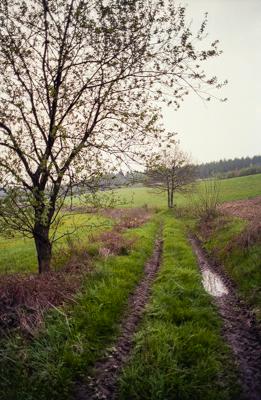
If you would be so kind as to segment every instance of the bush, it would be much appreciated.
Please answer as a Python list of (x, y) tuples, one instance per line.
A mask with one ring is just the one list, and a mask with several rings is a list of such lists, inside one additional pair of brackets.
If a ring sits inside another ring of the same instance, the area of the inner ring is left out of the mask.
[(219, 212), (218, 207), (220, 203), (220, 182), (214, 179), (209, 179), (211, 180), (206, 180), (197, 193), (197, 197), (193, 199), (191, 207), (192, 209), (192, 214), (200, 220), (201, 222), (208, 221), (218, 216)]

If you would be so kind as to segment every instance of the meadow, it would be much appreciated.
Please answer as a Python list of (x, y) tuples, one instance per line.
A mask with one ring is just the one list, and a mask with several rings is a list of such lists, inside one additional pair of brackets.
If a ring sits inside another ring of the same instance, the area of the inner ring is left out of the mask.
[[(13, 238), (8, 238), (0, 237), (0, 273), (27, 272), (35, 272), (37, 269), (36, 255), (33, 240), (16, 236)], [(220, 180), (220, 199), (222, 202), (242, 199), (249, 199), (261, 194), (261, 174), (250, 176)], [(61, 226), (59, 234), (63, 234), (67, 232), (76, 230), (71, 236), (75, 241), (82, 242), (88, 241), (88, 236), (95, 231), (104, 229), (104, 226), (110, 226), (111, 222), (97, 215), (83, 213), (68, 216), (65, 220), (64, 224)], [(167, 209), (166, 194), (158, 194), (151, 189), (143, 187), (129, 187), (116, 190), (116, 194), (126, 203), (122, 207), (146, 207), (162, 209)], [(181, 194), (177, 194), (175, 203), (179, 207), (188, 205), (191, 201), (190, 197)], [(54, 252), (59, 253), (61, 247), (66, 247), (67, 243), (66, 236), (60, 241), (54, 244)], [(195, 191), (200, 190), (205, 183), (201, 181)], [(77, 198), (73, 200), (76, 206), (80, 203)], [(54, 268), (60, 264), (58, 260), (53, 266)]]
[[(220, 201), (222, 202), (253, 198), (261, 194), (261, 173), (256, 175), (226, 179), (222, 179), (218, 181), (220, 193)], [(166, 209), (167, 207), (167, 201), (165, 193), (158, 194), (154, 190), (143, 187), (137, 187), (135, 188), (122, 188), (115, 192), (127, 201), (126, 207), (130, 206), (137, 207), (147, 206), (150, 207), (156, 207)], [(191, 197), (177, 193), (175, 197), (175, 203), (178, 207), (188, 205)], [(195, 188), (195, 194), (200, 191), (207, 181), (200, 181)]]
[[(56, 269), (61, 265), (61, 260), (65, 261), (62, 255), (64, 249), (68, 248), (72, 241), (80, 246), (84, 246), (88, 240), (89, 236), (100, 231), (111, 227), (111, 223), (110, 219), (98, 215), (85, 213), (86, 214), (71, 214), (64, 218), (62, 224), (57, 232), (57, 237), (61, 236), (61, 239), (54, 243), (53, 249), (54, 255), (53, 264), (53, 268)], [(16, 235), (11, 238), (0, 237), (0, 274), (8, 274), (16, 272), (37, 272), (37, 259), (35, 247), (33, 239), (29, 238), (26, 238)]]

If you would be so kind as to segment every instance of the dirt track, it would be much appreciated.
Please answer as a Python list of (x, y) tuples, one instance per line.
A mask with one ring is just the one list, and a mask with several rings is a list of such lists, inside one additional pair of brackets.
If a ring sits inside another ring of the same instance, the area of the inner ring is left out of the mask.
[[(203, 250), (199, 241), (195, 238), (191, 238), (191, 243), (198, 260), (199, 266), (202, 273), (205, 288), (213, 297), (223, 321), (223, 334), (234, 354), (235, 362), (239, 369), (241, 379), (243, 399), (252, 400), (261, 400), (261, 367), (260, 334), (254, 317), (244, 302), (237, 297), (235, 286), (219, 265), (212, 264)], [(114, 345), (113, 350), (108, 353), (94, 365), (92, 375), (87, 377), (84, 381), (77, 382), (72, 396), (73, 400), (112, 400), (117, 398), (117, 382), (122, 369), (128, 361), (133, 345), (133, 338), (149, 298), (150, 289), (160, 265), (162, 246), (162, 238), (157, 238), (152, 256), (145, 266), (144, 276), (129, 299), (128, 306), (122, 320), (119, 337)]]
[(151, 287), (160, 264), (162, 249), (162, 240), (159, 236), (156, 240), (154, 250), (152, 256), (145, 265), (144, 276), (129, 299), (127, 310), (123, 317), (119, 336), (113, 348), (113, 352), (97, 362), (94, 367), (93, 376), (84, 383), (79, 381), (75, 387), (73, 398), (75, 400), (107, 400), (115, 399), (117, 391), (117, 380), (122, 368), (128, 359), (132, 346), (133, 335), (136, 331), (144, 311), (145, 306), (148, 301)]
[(223, 319), (223, 333), (228, 343), (232, 349), (240, 372), (244, 398), (248, 400), (261, 400), (261, 340), (260, 333), (257, 327), (255, 319), (244, 302), (237, 297), (236, 291), (234, 285), (226, 275), (220, 266), (211, 263), (203, 250), (199, 241), (195, 237), (191, 237), (190, 240), (194, 251), (198, 260), (199, 267), (203, 275), (207, 272), (210, 276), (210, 280), (215, 281), (214, 284), (203, 280), (204, 287), (212, 295), (220, 314)]

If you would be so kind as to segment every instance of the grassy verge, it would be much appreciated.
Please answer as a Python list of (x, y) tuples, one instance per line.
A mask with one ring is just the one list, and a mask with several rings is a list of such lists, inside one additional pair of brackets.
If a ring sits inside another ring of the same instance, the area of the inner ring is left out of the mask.
[(201, 284), (200, 275), (190, 246), (185, 237), (183, 220), (175, 221), (170, 214), (166, 214), (164, 232), (164, 249), (162, 266), (153, 288), (151, 300), (145, 314), (144, 320), (139, 331), (136, 336), (133, 354), (120, 379), (120, 399), (177, 400), (209, 400), (238, 399), (237, 377), (230, 359), (230, 354), (220, 335), (221, 324), (215, 308), (211, 303)]
[[(152, 251), (156, 232), (158, 228), (158, 223), (155, 219), (141, 227), (128, 232), (128, 236), (135, 235), (138, 239), (134, 248), (129, 255), (110, 257), (105, 261), (97, 258), (95, 265), (95, 271), (87, 278), (82, 291), (75, 299), (75, 304), (54, 310), (46, 315), (44, 327), (36, 337), (28, 341), (18, 335), (1, 340), (0, 372), (1, 377), (0, 386), (0, 398), (4, 400), (18, 400), (68, 399), (73, 380), (78, 377), (86, 375), (97, 358), (100, 357), (105, 348), (111, 344), (118, 330), (118, 324), (129, 295), (141, 277), (144, 264)], [(92, 248), (93, 253), (96, 249)]]
[[(213, 254), (218, 261), (223, 265), (226, 271), (236, 284), (241, 295), (253, 309), (260, 322), (261, 320), (261, 247), (259, 242), (248, 247), (243, 246), (234, 239), (242, 232), (246, 225), (246, 222), (237, 218), (229, 218), (225, 224), (218, 225), (207, 238), (201, 237), (204, 246), (208, 253)], [(230, 246), (229, 245), (232, 241), (234, 241), (234, 245)]]

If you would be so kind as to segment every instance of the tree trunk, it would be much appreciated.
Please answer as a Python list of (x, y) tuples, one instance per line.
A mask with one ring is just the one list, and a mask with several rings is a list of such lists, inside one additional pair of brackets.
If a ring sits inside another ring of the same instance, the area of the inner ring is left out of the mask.
[(50, 270), (50, 266), (52, 253), (52, 245), (49, 238), (49, 226), (45, 226), (41, 224), (35, 224), (34, 231), (34, 239), (37, 253), (38, 263), (38, 269), (39, 273), (42, 273), (47, 272)]
[(170, 193), (169, 188), (167, 192), (168, 202), (168, 208), (172, 208), (170, 206)]
[(174, 193), (173, 188), (170, 193), (170, 208), (173, 208), (174, 206)]

